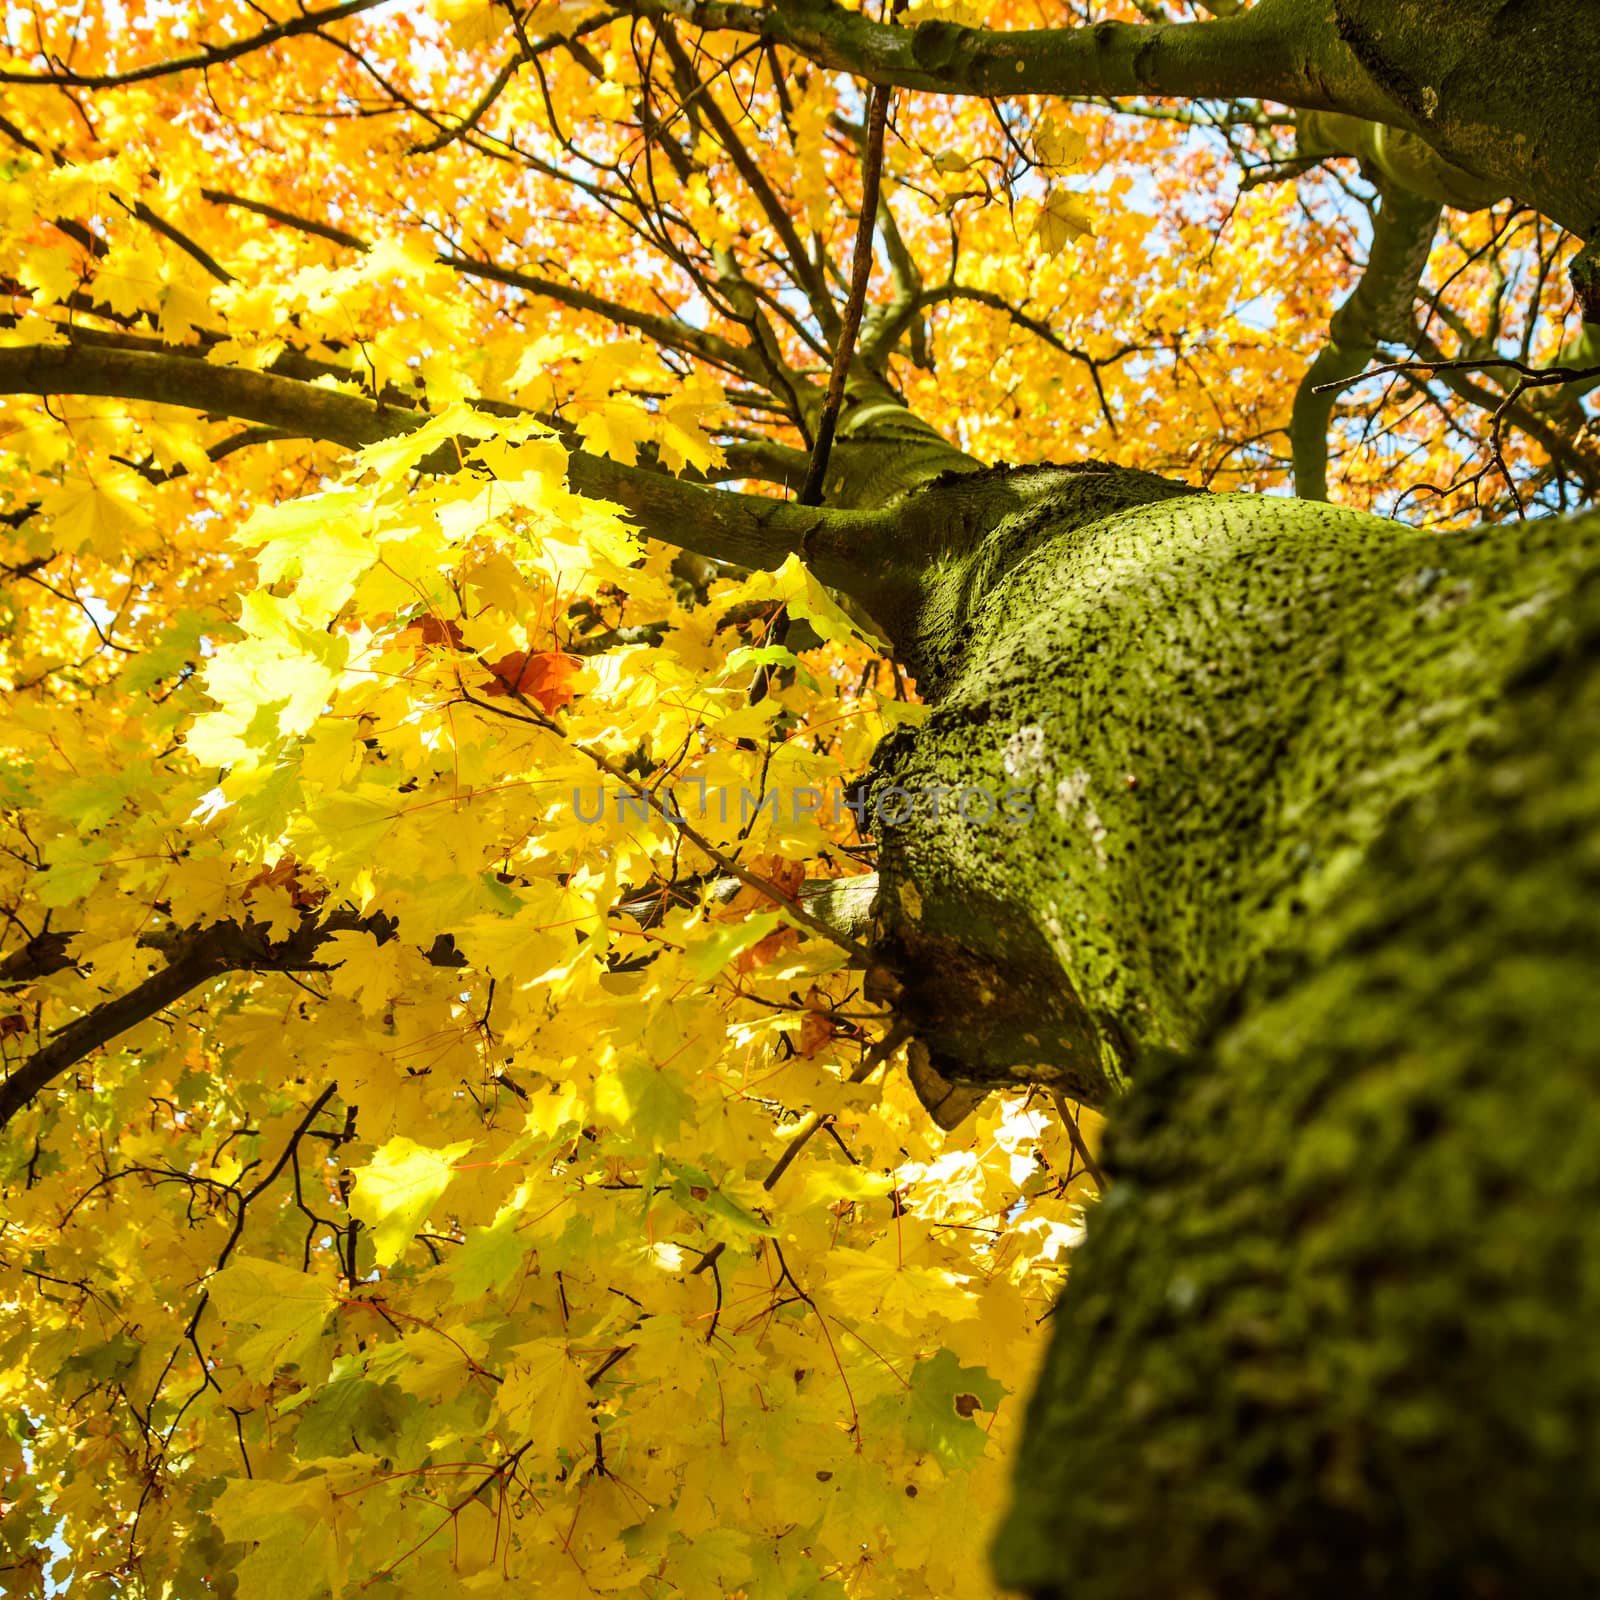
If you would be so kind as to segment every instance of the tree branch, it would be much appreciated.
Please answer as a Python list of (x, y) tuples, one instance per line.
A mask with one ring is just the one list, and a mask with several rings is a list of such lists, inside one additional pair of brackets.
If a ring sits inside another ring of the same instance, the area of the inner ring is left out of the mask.
[[(764, 7), (730, 0), (619, 0), (619, 8), (649, 19), (667, 14), (701, 28), (750, 34), (876, 84), (992, 98), (1044, 94), (1070, 99), (1144, 96), (1193, 100), (1271, 100), (1300, 111), (1329, 111), (1410, 131), (1461, 173), (1493, 181), (1585, 239), (1594, 229), (1595, 122), (1583, 113), (1600, 92), (1600, 9), (1589, 0), (1546, 0), (1516, 7), (1503, 0), (1452, 0), (1449, 28), (1440, 28), (1438, 0), (1263, 0), (1235, 17), (1177, 25), (1100, 22), (1077, 27), (998, 31), (933, 21), (909, 28), (876, 22), (827, 0), (777, 0)], [(1600, 320), (1600, 254), (1580, 256), (1577, 287), (1591, 319)]]
[(880, 367), (909, 325), (911, 335), (911, 353), (914, 364), (927, 366), (926, 324), (920, 313), (920, 299), (925, 287), (921, 271), (900, 230), (887, 195), (879, 195), (878, 224), (883, 236), (891, 273), (894, 297), (887, 306), (873, 308), (867, 315), (860, 341), (861, 357), (870, 365)]
[(1395, 187), (1383, 188), (1368, 261), (1358, 285), (1332, 315), (1328, 340), (1301, 381), (1294, 401), (1290, 429), (1296, 494), (1303, 499), (1327, 501), (1328, 429), (1340, 386), (1361, 374), (1383, 339), (1406, 339), (1415, 327), (1412, 306), (1431, 248), (1441, 211), (1438, 201)]
[[(0, 348), (0, 393), (88, 395), (184, 407), (277, 429), (287, 436), (320, 440), (355, 449), (414, 430), (430, 420), (427, 411), (407, 410), (279, 375), (208, 363), (191, 355), (68, 344)], [(661, 473), (573, 450), (569, 457), (568, 480), (577, 494), (620, 504), (646, 535), (711, 558), (756, 567), (776, 566), (789, 554), (801, 554), (821, 580), (873, 606), (889, 578), (866, 553), (890, 546), (890, 518), (881, 513), (798, 506), (778, 500), (704, 488)], [(424, 472), (455, 472), (472, 447), (446, 444), (419, 463)]]
[(872, 265), (872, 247), (878, 208), (883, 149), (891, 91), (880, 86), (873, 91), (862, 168), (863, 197), (853, 254), (851, 286), (844, 314), (839, 323), (828, 389), (817, 426), (811, 462), (798, 500), (801, 505), (821, 505), (828, 462), (865, 302)]
[(0, 84), (96, 89), (127, 85), (190, 70), (209, 68), (239, 58), (293, 36), (315, 32), (319, 27), (377, 8), (388, 0), (348, 0), (320, 12), (305, 12), (265, 28), (257, 34), (219, 46), (204, 46), (194, 54), (118, 73), (90, 74), (63, 71), (40, 74), (0, 70)]
[(1346, 92), (1336, 95), (1305, 51), (1299, 0), (1266, 0), (1236, 17), (1199, 23), (1143, 25), (1103, 22), (1084, 27), (999, 31), (932, 21), (910, 28), (876, 22), (827, 0), (783, 0), (765, 7), (719, 0), (630, 0), (620, 8), (650, 18), (670, 16), (703, 29), (748, 33), (879, 85), (993, 97), (1044, 94), (1072, 97), (1150, 95), (1184, 98), (1269, 99), (1374, 117), (1389, 107), (1370, 86), (1363, 96), (1354, 74)]
[[(124, 994), (106, 1001), (55, 1032), (49, 1041), (0, 1084), (0, 1130), (51, 1082), (120, 1034), (157, 1014), (203, 983), (230, 971), (259, 970), (288, 972), (318, 969), (317, 949), (340, 931), (370, 931), (381, 944), (394, 936), (395, 926), (388, 917), (341, 910), (320, 921), (308, 916), (300, 929), (283, 940), (273, 943), (259, 924), (224, 921), (201, 928), (159, 931), (139, 939), (140, 946), (166, 952), (168, 965)], [(12, 981), (44, 977), (73, 964), (64, 954), (71, 933), (38, 937), (8, 958)], [(441, 937), (423, 957), (435, 966), (459, 967), (466, 964), (450, 940)]]
[(1082, 364), (1089, 372), (1107, 428), (1113, 439), (1119, 435), (1119, 429), (1100, 376), (1101, 369), (1145, 348), (1137, 345), (1124, 345), (1102, 358), (1091, 357), (1087, 352), (1068, 344), (1045, 322), (1022, 310), (997, 292), (965, 285), (948, 283), (920, 293), (913, 301), (906, 303), (876, 331), (879, 338), (895, 342), (907, 323), (933, 305), (953, 301), (966, 301), (982, 305), (998, 311), (1060, 353)]
[[(824, 333), (835, 334), (839, 322), (822, 272), (810, 261), (788, 212), (706, 84), (701, 80), (670, 25), (658, 28), (658, 35), (682, 84), (688, 87), (684, 105), (696, 122), (703, 116), (782, 243), (788, 262), (789, 275), (806, 297)], [(692, 109), (689, 104), (691, 94), (694, 98)]]
[[(229, 920), (198, 928), (157, 930), (140, 938), (139, 946), (167, 954), (167, 966), (124, 994), (99, 1005), (59, 1030), (0, 1085), (0, 1131), (49, 1084), (121, 1033), (154, 1016), (203, 983), (232, 971), (325, 971), (317, 952), (330, 938), (342, 932), (366, 932), (383, 945), (398, 934), (395, 922), (382, 912), (364, 915), (344, 907), (321, 919), (310, 913), (296, 932), (274, 944), (259, 924)], [(862, 963), (868, 955), (860, 941), (870, 934), (870, 906), (876, 891), (876, 875), (810, 881), (792, 898), (706, 845), (709, 854), (735, 875), (733, 882), (757, 887), (781, 903), (804, 927), (844, 948)], [(20, 987), (76, 965), (66, 950), (76, 933), (65, 931), (39, 934), (0, 961), (0, 988)], [(422, 956), (431, 966), (455, 969), (468, 965), (448, 935), (441, 935)], [(584, 752), (652, 805), (655, 797), (618, 769), (585, 748)], [(540, 719), (560, 735), (562, 730)]]

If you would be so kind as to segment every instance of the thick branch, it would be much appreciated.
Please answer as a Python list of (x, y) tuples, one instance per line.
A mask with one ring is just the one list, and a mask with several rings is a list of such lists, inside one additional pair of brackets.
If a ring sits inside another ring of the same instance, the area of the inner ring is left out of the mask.
[(112, 1038), (157, 1014), (200, 984), (244, 962), (232, 958), (231, 941), (208, 930), (176, 955), (166, 967), (127, 993), (102, 1004), (57, 1032), (0, 1085), (0, 1130), (55, 1079)]
[(879, 198), (878, 220), (890, 266), (894, 297), (888, 305), (874, 308), (867, 314), (860, 341), (861, 356), (869, 365), (880, 366), (908, 326), (911, 334), (911, 353), (914, 364), (926, 366), (928, 359), (925, 317), (921, 316), (918, 299), (924, 288), (922, 273), (899, 228), (888, 198), (885, 194)]
[(1387, 187), (1397, 187), (1449, 207), (1470, 212), (1486, 208), (1507, 197), (1504, 185), (1477, 176), (1445, 160), (1417, 134), (1345, 115), (1307, 111), (1296, 120), (1296, 147), (1301, 157), (1318, 161), (1339, 156), (1356, 158)]
[(1368, 263), (1357, 286), (1331, 318), (1329, 339), (1302, 380), (1295, 398), (1290, 428), (1296, 492), (1302, 499), (1327, 500), (1328, 428), (1341, 383), (1362, 373), (1381, 340), (1407, 338), (1414, 327), (1412, 306), (1440, 218), (1438, 202), (1394, 187), (1382, 191)]
[(1265, 0), (1229, 19), (1179, 25), (1100, 23), (1076, 28), (999, 31), (932, 22), (909, 28), (878, 23), (826, 0), (785, 0), (763, 7), (724, 0), (629, 0), (626, 9), (643, 16), (673, 15), (697, 26), (752, 34), (878, 84), (987, 97), (1046, 94), (1067, 98), (1153, 96), (1180, 99), (1269, 99), (1299, 110), (1335, 112), (1412, 131), (1462, 174), (1493, 181), (1586, 239), (1600, 224), (1595, 196), (1600, 174), (1600, 140), (1592, 109), (1600, 92), (1600, 9), (1590, 0), (1548, 0), (1516, 6), (1501, 0), (1400, 0)]
[[(167, 965), (131, 990), (96, 1007), (59, 1030), (0, 1085), (0, 1131), (49, 1084), (123, 1032), (159, 1013), (205, 982), (231, 971), (301, 972), (326, 969), (319, 950), (335, 934), (350, 931), (369, 933), (381, 944), (396, 936), (396, 924), (383, 913), (365, 915), (343, 908), (323, 918), (308, 914), (299, 931), (273, 944), (258, 924), (227, 921), (200, 928), (158, 931), (140, 939), (141, 946), (165, 953)], [(859, 943), (868, 937), (877, 879), (871, 874), (854, 878), (819, 880), (804, 884), (790, 911), (807, 927), (865, 958)], [(75, 964), (65, 951), (74, 933), (40, 934), (0, 962), (0, 982), (13, 986), (47, 977)], [(442, 936), (422, 955), (434, 967), (459, 968), (467, 964), (448, 936)], [(742, 880), (770, 888), (764, 881), (741, 872)], [(613, 775), (636, 788), (618, 769)]]
[[(359, 395), (343, 393), (285, 377), (208, 363), (183, 355), (65, 344), (0, 348), (0, 393), (91, 395), (184, 407), (276, 428), (287, 436), (317, 439), (356, 449), (415, 429), (429, 420), (426, 411), (397, 409)], [(569, 457), (569, 480), (576, 493), (620, 504), (648, 536), (712, 558), (752, 566), (775, 566), (791, 553), (803, 555), (821, 580), (872, 605), (885, 584), (869, 552), (892, 547), (888, 518), (876, 513), (796, 506), (777, 500), (703, 488), (666, 475), (576, 451)], [(451, 471), (459, 468), (463, 452), (448, 444), (420, 463), (424, 471)]]
[(1267, 0), (1235, 18), (1194, 24), (1142, 25), (1102, 22), (1086, 27), (1000, 31), (933, 22), (907, 27), (879, 23), (830, 3), (781, 3), (766, 7), (710, 0), (635, 0), (625, 8), (644, 16), (672, 15), (701, 28), (751, 34), (877, 84), (988, 97), (1045, 94), (1079, 97), (1151, 94), (1184, 98), (1273, 98), (1288, 104), (1354, 110), (1365, 116), (1381, 115), (1382, 97), (1370, 92), (1358, 107), (1333, 98), (1297, 49), (1298, 0)]

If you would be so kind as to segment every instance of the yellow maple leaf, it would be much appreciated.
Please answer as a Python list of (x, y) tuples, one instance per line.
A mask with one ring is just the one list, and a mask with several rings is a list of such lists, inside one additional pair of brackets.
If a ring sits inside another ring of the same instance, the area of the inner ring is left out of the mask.
[(117, 245), (101, 260), (95, 273), (93, 287), (95, 295), (120, 315), (129, 316), (137, 312), (159, 307), (165, 283), (164, 266), (160, 250), (155, 242), (126, 242)]
[(843, 1314), (875, 1318), (902, 1330), (931, 1316), (951, 1321), (977, 1317), (981, 1308), (970, 1278), (942, 1268), (901, 1265), (893, 1255), (840, 1248), (830, 1254), (826, 1293)]
[(1057, 116), (1045, 115), (1033, 129), (1032, 140), (1035, 156), (1040, 165), (1051, 168), (1071, 167), (1081, 160), (1088, 150), (1088, 141), (1078, 129)]
[(213, 1278), (208, 1286), (210, 1297), (231, 1330), (242, 1330), (245, 1336), (232, 1346), (232, 1355), (252, 1373), (269, 1376), (276, 1367), (301, 1361), (321, 1336), (325, 1322), (339, 1301), (331, 1287), (316, 1276), (270, 1260), (239, 1256)]
[(392, 1266), (448, 1189), (454, 1175), (454, 1164), (472, 1148), (472, 1140), (458, 1141), (436, 1151), (400, 1135), (387, 1141), (364, 1166), (355, 1168), (356, 1185), (349, 1202), (350, 1212), (371, 1228), (377, 1265)]
[(111, 560), (138, 546), (153, 520), (139, 503), (137, 481), (132, 474), (115, 467), (97, 470), (93, 478), (71, 479), (40, 497), (40, 511), (51, 516), (59, 547), (93, 552)]
[(1050, 192), (1035, 221), (1032, 234), (1046, 255), (1056, 255), (1072, 240), (1094, 234), (1092, 213), (1079, 195), (1061, 188), (1054, 188)]
[(400, 988), (401, 955), (405, 947), (395, 938), (380, 945), (372, 935), (358, 931), (341, 931), (325, 942), (319, 955), (337, 969), (331, 974), (330, 984), (334, 992), (357, 998), (364, 1015), (373, 1016), (383, 1011)]
[(37, 291), (40, 301), (63, 302), (79, 287), (79, 266), (74, 252), (62, 246), (52, 245), (33, 245), (24, 254), (17, 275), (18, 281)]
[(497, 1393), (495, 1413), (515, 1438), (528, 1442), (544, 1461), (553, 1459), (557, 1451), (587, 1448), (592, 1442), (593, 1424), (588, 1405), (589, 1391), (582, 1372), (574, 1360), (565, 1339), (543, 1338), (512, 1347), (512, 1365)]

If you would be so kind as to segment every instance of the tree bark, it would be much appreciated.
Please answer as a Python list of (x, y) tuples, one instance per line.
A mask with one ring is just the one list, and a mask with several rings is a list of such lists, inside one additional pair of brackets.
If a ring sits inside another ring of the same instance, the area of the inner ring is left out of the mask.
[(1147, 1057), (1106, 1154), (1112, 1182), (1056, 1310), (1053, 1346), (1029, 1411), (1012, 1512), (995, 1549), (1001, 1580), (1039, 1597), (1229, 1596), (1233, 1599), (1586, 1595), (1600, 1590), (1600, 1275), (1595, 1271), (1600, 1193), (1600, 982), (1600, 753), (1600, 599), (1591, 569), (1574, 592), (1554, 593), (1466, 748), (1394, 815), (1354, 872), (1292, 941), (1262, 959), (1238, 996), (1202, 1029), (1196, 1049)]
[(1266, 98), (1300, 110), (1336, 113), (1413, 132), (1461, 174), (1499, 185), (1583, 238), (1593, 237), (1600, 214), (1600, 9), (1589, 0), (1261, 0), (1234, 18), (1172, 25), (1103, 22), (1071, 28), (992, 30), (937, 21), (908, 25), (880, 23), (826, 0), (781, 0), (765, 7), (719, 0), (628, 0), (625, 8), (648, 17), (677, 16), (697, 26), (755, 34), (878, 84), (989, 97), (1037, 94), (1074, 98), (1149, 95), (1195, 99)]
[[(1206, 1017), (1270, 951), (1295, 940), (1351, 874), (1395, 807), (1461, 763), (1493, 712), (1499, 685), (1600, 550), (1600, 521), (1591, 518), (1440, 535), (1321, 505), (1247, 495), (1200, 495), (1148, 475), (1092, 465), (972, 474), (929, 488), (903, 504), (904, 542), (927, 555), (927, 578), (903, 610), (882, 619), (935, 707), (926, 724), (881, 746), (875, 776), (880, 832), (879, 950), (905, 986), (899, 1002), (952, 1082), (1044, 1081), (1098, 1106), (1120, 1090), (1129, 1058), (1141, 1048), (1189, 1049)], [(1021, 789), (1033, 816), (1022, 822), (982, 800)]]
[[(1001, 1580), (1044, 1598), (1431, 1596), (1593, 1593), (1600, 1589), (1599, 1127), (1593, 1111), (1600, 1055), (1600, 515), (1440, 535), (1303, 502), (1195, 494), (1144, 475), (1091, 466), (980, 473), (936, 484), (903, 502), (904, 536), (929, 556), (927, 581), (889, 626), (936, 707), (927, 723), (879, 749), (875, 796), (916, 795), (905, 822), (881, 829), (877, 947), (942, 1087), (1040, 1081), (1100, 1105), (1135, 1080), (1112, 1119), (1110, 1196), (1074, 1261), (1016, 1473), (1016, 1505), (995, 1552)], [(1023, 785), (1034, 803), (1028, 822), (964, 814), (954, 796)]]
[(1405, 0), (1304, 0), (1307, 12), (1325, 11), (1341, 44), (1395, 109), (1378, 120), (1410, 128), (1453, 165), (1493, 181), (1583, 238), (1593, 239), (1600, 219), (1600, 123), (1594, 112), (1600, 93), (1600, 10), (1587, 0)]

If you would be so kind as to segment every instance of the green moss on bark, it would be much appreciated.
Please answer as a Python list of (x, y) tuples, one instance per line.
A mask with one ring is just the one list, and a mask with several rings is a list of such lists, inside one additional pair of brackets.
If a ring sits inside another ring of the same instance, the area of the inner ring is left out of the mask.
[(1030, 1410), (1012, 1514), (995, 1551), (1001, 1579), (1035, 1594), (1102, 1600), (1161, 1595), (1235, 1600), (1569, 1596), (1600, 1590), (1600, 1017), (1600, 600), (1593, 582), (1575, 600), (1547, 609), (1485, 723), (1441, 786), (1413, 797), (1295, 945), (1268, 958), (1193, 1055), (1149, 1063), (1114, 1125), (1111, 1195), (1096, 1215), (1056, 1312), (1054, 1342)]
[[(1198, 495), (1139, 473), (1051, 469), (977, 475), (929, 489), (906, 504), (907, 526), (931, 520), (920, 547), (944, 549), (916, 612), (899, 617), (895, 631), (937, 704), (924, 727), (885, 743), (877, 760), (877, 797), (889, 817), (916, 795), (901, 824), (880, 826), (880, 945), (908, 987), (901, 1004), (947, 1078), (975, 1083), (1043, 1079), (1097, 1104), (1114, 1094), (1137, 1047), (1188, 1048), (1202, 1019), (1270, 950), (1288, 943), (1350, 874), (1396, 804), (1433, 786), (1487, 723), (1501, 677), (1600, 546), (1600, 521), (1437, 535), (1329, 507), (1260, 497)], [(962, 789), (999, 798), (1020, 788), (1033, 806), (1029, 821), (956, 804)]]

